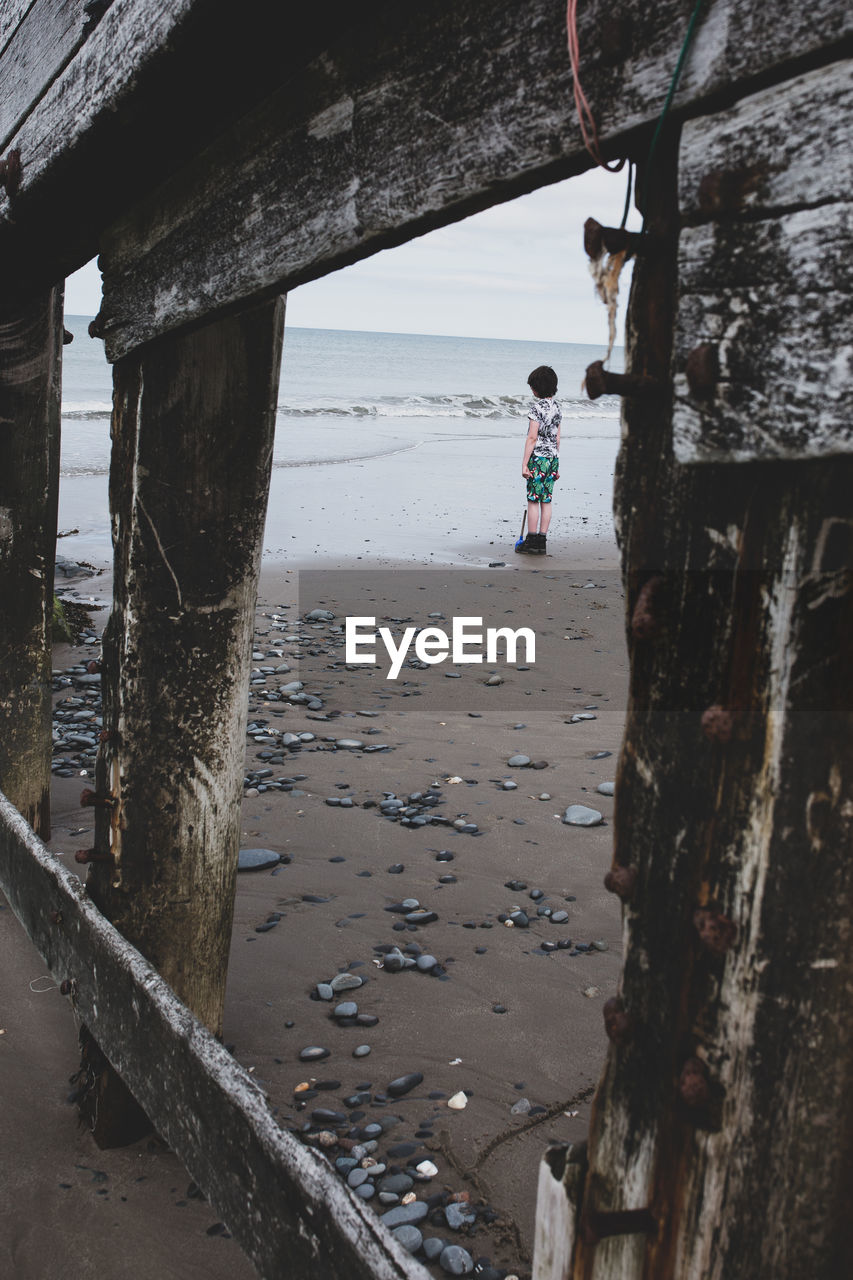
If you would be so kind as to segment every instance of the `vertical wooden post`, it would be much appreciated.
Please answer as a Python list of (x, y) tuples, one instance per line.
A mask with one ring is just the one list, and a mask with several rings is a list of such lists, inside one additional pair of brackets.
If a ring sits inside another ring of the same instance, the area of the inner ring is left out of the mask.
[(0, 787), (40, 836), (46, 840), (50, 834), (51, 724), (51, 632), (57, 523), (63, 326), (63, 287), (57, 287), (20, 306), (5, 306), (0, 312)]
[(164, 338), (123, 359), (114, 368), (113, 452), (110, 491), (115, 557), (114, 607), (104, 635), (104, 742), (96, 773), (96, 790), (109, 806), (96, 809), (95, 853), (109, 858), (92, 864), (88, 888), (102, 911), (155, 966), (197, 1017), (218, 1035), (221, 1031), (239, 844), (243, 762), (253, 624), (271, 464), (285, 303), (279, 298), (193, 331)]

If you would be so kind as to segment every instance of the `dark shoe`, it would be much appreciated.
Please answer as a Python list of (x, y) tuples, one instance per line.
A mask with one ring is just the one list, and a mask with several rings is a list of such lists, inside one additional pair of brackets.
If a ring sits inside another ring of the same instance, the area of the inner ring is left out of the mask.
[(517, 554), (535, 554), (535, 540), (537, 535), (528, 534), (523, 541), (516, 545), (514, 549)]
[(546, 547), (546, 535), (540, 533), (536, 535), (535, 553), (541, 555), (547, 554)]

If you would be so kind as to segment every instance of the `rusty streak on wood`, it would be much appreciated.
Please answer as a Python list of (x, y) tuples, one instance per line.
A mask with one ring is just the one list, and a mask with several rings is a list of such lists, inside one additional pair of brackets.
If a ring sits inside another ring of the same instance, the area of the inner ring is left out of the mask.
[(151, 961), (198, 1018), (218, 1034), (221, 1030), (239, 845), (244, 746), (253, 621), (271, 464), (285, 303), (280, 298), (186, 335), (172, 336), (117, 364), (114, 371), (113, 453), (109, 486), (115, 555), (113, 608), (103, 639), (104, 722), (111, 734), (101, 747), (96, 770), (97, 791), (116, 797), (115, 807), (96, 810), (95, 848), (113, 854), (111, 863), (92, 863), (89, 890), (106, 917)]
[(44, 839), (50, 835), (52, 615), (58, 496), (63, 292), (61, 287), (31, 301), (25, 308), (0, 309), (0, 785)]
[[(688, 123), (682, 140), (680, 190), (683, 216), (699, 224), (683, 230), (679, 248), (680, 302), (676, 337), (674, 438), (676, 457), (683, 463), (815, 458), (853, 452), (853, 314), (849, 303), (853, 284), (853, 155), (849, 123), (853, 106), (853, 61), (848, 60), (799, 78), (782, 87), (744, 99), (732, 111)], [(703, 348), (712, 353), (719, 370), (700, 394), (685, 375), (691, 353)]]
[[(280, 1276), (283, 1264), (293, 1275), (322, 1276), (324, 1280), (428, 1280), (428, 1275), (383, 1228), (376, 1214), (343, 1185), (324, 1159), (278, 1126), (258, 1085), (177, 998), (153, 968), (98, 912), (80, 881), (44, 848), (12, 805), (0, 793), (0, 887), (57, 981), (71, 981), (73, 1005), (140, 1102), (263, 1276)], [(62, 917), (57, 924), (50, 919), (55, 911)]]

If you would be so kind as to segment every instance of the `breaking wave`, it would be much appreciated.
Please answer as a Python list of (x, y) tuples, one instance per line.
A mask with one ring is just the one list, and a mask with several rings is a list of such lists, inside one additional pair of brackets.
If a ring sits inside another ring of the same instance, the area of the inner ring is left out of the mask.
[[(347, 399), (322, 396), (311, 400), (291, 400), (278, 403), (278, 415), (291, 418), (318, 417), (371, 418), (445, 418), (506, 420), (523, 416), (530, 401), (530, 397), (516, 396), (455, 394), (451, 395), (415, 395), (385, 396), (372, 399)], [(597, 418), (619, 418), (619, 398), (607, 396), (595, 401), (587, 399), (559, 397), (564, 419)]]

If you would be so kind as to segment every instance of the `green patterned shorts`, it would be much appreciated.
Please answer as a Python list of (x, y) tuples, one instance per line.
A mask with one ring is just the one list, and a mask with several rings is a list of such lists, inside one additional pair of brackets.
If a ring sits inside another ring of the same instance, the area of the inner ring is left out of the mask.
[(527, 482), (527, 502), (551, 503), (554, 481), (559, 470), (559, 458), (555, 456), (551, 458), (531, 456), (528, 462), (528, 470), (532, 473)]

